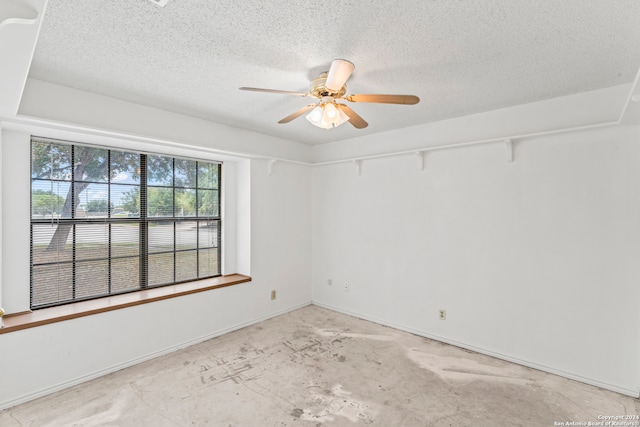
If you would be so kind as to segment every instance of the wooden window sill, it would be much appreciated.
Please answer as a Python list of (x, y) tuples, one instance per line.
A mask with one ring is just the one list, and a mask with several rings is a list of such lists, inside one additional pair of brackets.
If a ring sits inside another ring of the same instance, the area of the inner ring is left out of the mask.
[(120, 309), (167, 299), (234, 285), (251, 281), (251, 277), (239, 274), (233, 274), (214, 278), (155, 288), (91, 300), (77, 302), (56, 307), (42, 309), (10, 315), (6, 315), (2, 318), (4, 327), (0, 328), (0, 334), (16, 331), (62, 321)]

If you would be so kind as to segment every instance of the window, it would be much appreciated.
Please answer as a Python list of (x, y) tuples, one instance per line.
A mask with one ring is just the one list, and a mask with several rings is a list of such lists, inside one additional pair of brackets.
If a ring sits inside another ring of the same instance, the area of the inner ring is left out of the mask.
[(32, 137), (31, 153), (31, 309), (40, 308), (220, 275), (221, 246), (220, 191), (221, 164), (209, 162), (80, 145)]

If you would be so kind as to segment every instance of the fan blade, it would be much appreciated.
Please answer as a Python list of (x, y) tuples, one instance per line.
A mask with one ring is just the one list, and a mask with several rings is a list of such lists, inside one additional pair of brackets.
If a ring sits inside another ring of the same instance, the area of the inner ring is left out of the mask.
[(301, 92), (287, 91), (281, 90), (267, 89), (261, 88), (245, 87), (241, 87), (238, 89), (248, 91), (264, 92), (269, 93), (286, 94), (300, 96), (304, 97), (306, 96), (310, 96), (309, 94)]
[(412, 105), (417, 104), (420, 100), (417, 96), (411, 95), (392, 95), (370, 94), (353, 94), (343, 98), (351, 102), (361, 102), (378, 103), (401, 104)]
[(335, 59), (332, 63), (327, 76), (325, 83), (325, 87), (337, 93), (344, 85), (352, 73), (355, 67), (354, 64), (349, 61), (341, 59)]
[(316, 104), (309, 104), (286, 117), (282, 119), (277, 123), (282, 124), (284, 124), (289, 122), (302, 115), (306, 112), (316, 107), (318, 105)]
[(336, 104), (336, 106), (342, 110), (349, 118), (349, 122), (355, 127), (359, 129), (367, 128), (368, 124), (364, 119), (349, 107), (343, 104)]

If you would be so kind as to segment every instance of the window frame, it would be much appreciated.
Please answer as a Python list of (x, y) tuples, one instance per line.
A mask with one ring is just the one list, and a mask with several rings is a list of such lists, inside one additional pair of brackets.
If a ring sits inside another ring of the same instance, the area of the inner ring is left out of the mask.
[[(190, 282), (220, 277), (222, 272), (222, 161), (193, 158), (168, 154), (124, 149), (117, 147), (89, 144), (31, 135), (30, 140), (30, 289), (29, 305), (31, 310), (55, 307), (79, 302)], [(107, 150), (107, 174), (106, 182), (98, 182), (107, 186), (107, 216), (96, 218), (78, 218), (75, 211), (82, 203), (75, 203), (75, 197), (71, 195), (71, 218), (44, 218), (34, 218), (33, 203), (34, 181), (43, 181), (47, 182), (62, 181), (69, 184), (71, 191), (75, 191), (75, 187), (79, 182), (88, 183), (95, 181), (74, 177), (76, 163), (75, 154), (76, 147)], [(76, 296), (76, 267), (79, 262), (76, 256), (78, 249), (75, 237), (78, 225), (95, 224), (106, 225), (108, 229), (108, 257), (95, 260), (108, 262), (107, 285), (108, 291), (81, 297)], [(138, 184), (130, 184), (132, 188), (139, 188), (140, 203), (138, 217), (115, 218), (111, 196), (112, 192), (111, 157), (112, 152), (132, 153), (138, 156), (140, 178)], [(173, 223), (173, 246), (172, 251), (174, 260), (172, 281), (149, 284), (149, 225), (158, 221)], [(72, 259), (61, 262), (41, 263), (34, 264), (34, 227), (43, 224), (67, 224), (71, 226), (72, 240)], [(172, 198), (172, 215), (155, 219), (148, 214), (148, 203), (147, 193), (150, 186), (147, 179), (147, 160), (149, 156), (160, 156), (171, 160), (171, 184)], [(54, 301), (34, 304), (34, 266), (70, 264), (72, 268), (72, 298), (60, 298)], [(34, 142), (67, 145), (71, 147), (70, 166), (71, 176), (69, 180), (37, 177), (33, 177)], [(202, 248), (197, 243), (195, 248), (187, 250), (178, 250), (176, 246), (177, 236), (176, 231), (178, 223), (196, 222), (196, 239), (199, 239), (200, 223), (216, 224), (214, 247)], [(139, 231), (138, 243), (139, 255), (112, 256), (112, 235), (113, 224), (137, 224)], [(137, 287), (114, 292), (112, 284), (112, 261), (127, 258), (138, 259), (138, 277)], [(176, 185), (175, 159), (194, 162), (196, 180), (193, 188)], [(176, 215), (176, 190), (185, 189), (195, 190), (195, 211), (193, 216), (184, 217)], [(177, 280), (177, 253), (189, 251), (196, 253), (195, 277)], [(200, 215), (198, 195), (200, 189), (210, 190), (215, 194), (213, 202), (216, 207), (211, 215)], [(217, 181), (209, 187), (198, 187), (199, 166), (203, 164), (216, 168)], [(214, 254), (217, 265), (213, 274), (201, 275), (199, 267), (200, 253), (205, 251)]]

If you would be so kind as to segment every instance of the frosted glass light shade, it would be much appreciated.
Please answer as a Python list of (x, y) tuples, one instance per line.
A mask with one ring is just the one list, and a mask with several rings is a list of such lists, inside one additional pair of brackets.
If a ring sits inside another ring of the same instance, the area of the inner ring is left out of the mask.
[(331, 129), (340, 126), (349, 120), (348, 116), (340, 109), (336, 107), (334, 103), (326, 103), (318, 106), (311, 111), (306, 117), (309, 122), (318, 127), (325, 129)]

